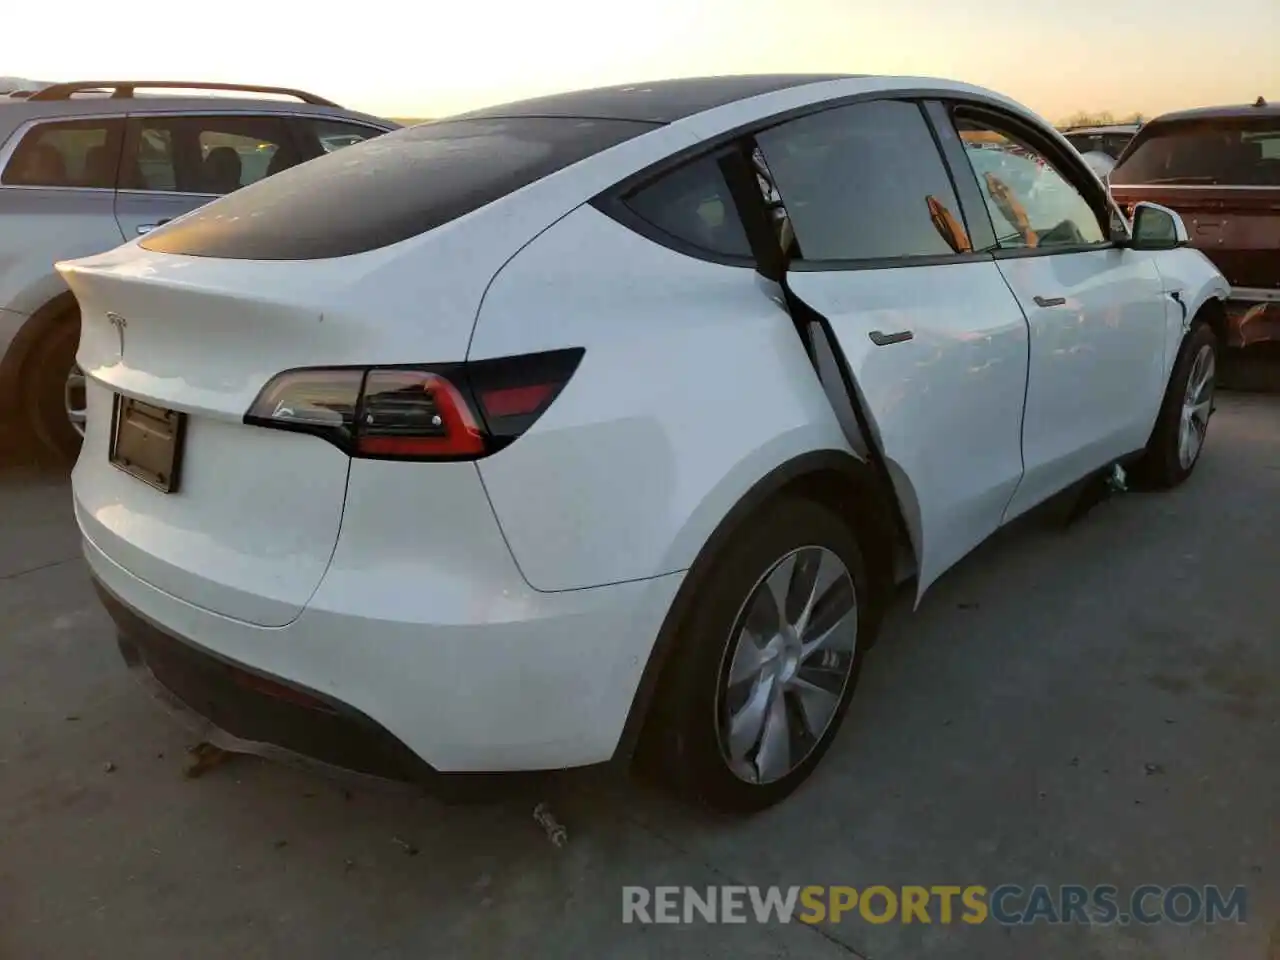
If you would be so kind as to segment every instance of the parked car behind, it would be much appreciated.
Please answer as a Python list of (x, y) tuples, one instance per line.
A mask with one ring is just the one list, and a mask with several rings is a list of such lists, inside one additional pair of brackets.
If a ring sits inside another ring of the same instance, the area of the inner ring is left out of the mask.
[(1130, 124), (1110, 124), (1088, 127), (1074, 127), (1063, 132), (1068, 141), (1080, 154), (1100, 153), (1116, 161), (1141, 127), (1140, 123)]
[[(13, 418), (46, 449), (69, 463), (80, 446), (85, 408), (83, 381), (73, 364), (80, 323), (75, 300), (53, 267), (56, 260), (99, 252), (136, 237), (211, 200), (305, 160), (396, 128), (395, 123), (347, 110), (307, 92), (246, 85), (179, 82), (95, 81), (49, 85), (18, 98), (0, 96), (0, 416)], [(208, 91), (204, 95), (146, 96), (140, 90)], [(296, 102), (255, 96), (284, 95)]]
[(674, 80), (558, 95), (398, 131), (256, 183), (111, 252), (59, 265), (85, 312), (79, 357), (89, 379), (88, 430), (72, 483), (88, 566), (121, 630), (123, 653), (245, 748), (273, 748), (392, 777), (555, 769), (642, 757), (685, 795), (718, 808), (750, 811), (778, 802), (810, 775), (835, 736), (895, 580), (914, 574), (916, 596), (997, 529), (1051, 496), (1126, 461), (1151, 485), (1174, 486), (1192, 474), (1204, 445), (1215, 389), (1213, 317), (1228, 286), (1170, 210), (1140, 204), (1131, 229), (1074, 149), (1041, 119), (1005, 97), (968, 85), (916, 78), (761, 76)]
[(1147, 124), (1122, 156), (1110, 179), (1116, 201), (1129, 208), (1142, 201), (1158, 202), (1179, 211), (1186, 220), (1191, 242), (1217, 264), (1232, 286), (1224, 334), (1228, 346), (1240, 347), (1267, 342), (1280, 342), (1280, 104), (1269, 104), (1260, 97), (1253, 105), (1207, 108), (1163, 115)]

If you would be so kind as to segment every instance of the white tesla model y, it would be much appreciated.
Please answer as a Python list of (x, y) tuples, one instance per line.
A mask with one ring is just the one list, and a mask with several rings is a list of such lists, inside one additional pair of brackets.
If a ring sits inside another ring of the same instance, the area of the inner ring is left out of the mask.
[(1124, 462), (1156, 486), (1180, 483), (1196, 466), (1213, 404), (1215, 346), (1227, 285), (1168, 209), (1140, 204), (1130, 223), (1067, 141), (1027, 109), (982, 88), (914, 77), (759, 76), (677, 80), (553, 96), (414, 127), (322, 157), (234, 193), (114, 251), (59, 266), (82, 306), (79, 363), (88, 377), (89, 425), (72, 483), (88, 565), (119, 627), (125, 657), (235, 743), (393, 777), (562, 769), (642, 756), (685, 793), (717, 808), (748, 811), (780, 801), (812, 772), (837, 733), (887, 593), (914, 576), (917, 594), (1002, 525), (1056, 493)]

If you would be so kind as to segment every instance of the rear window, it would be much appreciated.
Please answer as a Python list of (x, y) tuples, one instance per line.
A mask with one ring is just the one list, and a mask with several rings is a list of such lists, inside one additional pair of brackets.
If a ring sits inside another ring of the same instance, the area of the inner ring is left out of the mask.
[(350, 146), (255, 183), (150, 234), (141, 246), (156, 252), (223, 258), (278, 260), (318, 259), (350, 255), (382, 247), (416, 236), (464, 215), (556, 171), (653, 128), (652, 124), (625, 121), (552, 118), (492, 118), (438, 122), (405, 129)]
[(1111, 174), (1111, 183), (1117, 185), (1164, 184), (1257, 186), (1280, 186), (1280, 118), (1188, 121), (1148, 126), (1135, 143), (1131, 151)]

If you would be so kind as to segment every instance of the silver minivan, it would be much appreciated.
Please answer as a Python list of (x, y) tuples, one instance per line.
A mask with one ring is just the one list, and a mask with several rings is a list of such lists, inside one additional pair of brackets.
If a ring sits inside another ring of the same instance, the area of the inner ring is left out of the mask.
[(394, 122), (351, 111), (306, 91), (262, 86), (174, 81), (91, 81), (59, 84), (0, 97), (0, 424), (27, 434), (56, 459), (69, 463), (79, 450), (84, 413), (84, 388), (74, 362), (80, 327), (76, 301), (54, 269), (53, 262), (101, 252), (140, 235), (211, 200), (291, 166), (396, 128)]

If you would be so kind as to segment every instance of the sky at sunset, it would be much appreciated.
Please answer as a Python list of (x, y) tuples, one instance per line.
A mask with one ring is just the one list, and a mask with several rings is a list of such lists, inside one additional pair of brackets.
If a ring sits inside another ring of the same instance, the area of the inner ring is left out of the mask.
[(399, 0), (361, 0), (355, 3), (245, 2), (138, 5), (125, 17), (121, 6), (90, 0), (13, 4), (0, 17), (4, 37), (20, 39), (0, 62), (0, 74), (47, 80), (136, 78), (228, 80), (304, 87), (357, 109), (390, 116), (436, 117), (482, 105), (560, 90), (677, 76), (764, 72), (845, 72), (943, 76), (996, 88), (1056, 121), (1078, 110), (1152, 114), (1175, 108), (1280, 97), (1280, 0), (978, 0), (968, 3), (922, 0), (659, 0), (627, 5), (590, 0), (429, 2), (418, 6)]

